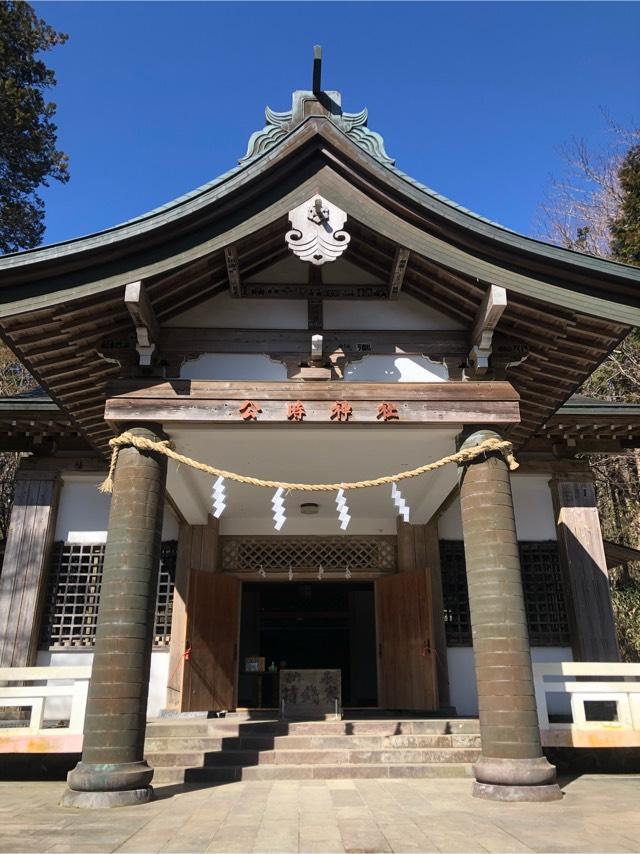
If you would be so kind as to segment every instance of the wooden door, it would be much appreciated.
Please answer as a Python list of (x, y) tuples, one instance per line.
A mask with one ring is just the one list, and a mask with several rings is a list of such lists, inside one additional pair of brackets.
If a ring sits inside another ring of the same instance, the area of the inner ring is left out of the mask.
[(383, 577), (375, 582), (378, 665), (378, 703), (381, 708), (430, 711), (438, 709), (437, 681), (430, 609), (429, 575), (425, 569)]
[(185, 665), (183, 696), (183, 711), (217, 711), (235, 708), (237, 695), (238, 647), (240, 620), (241, 582), (236, 578), (208, 571), (192, 570), (189, 588), (187, 642), (191, 650)]

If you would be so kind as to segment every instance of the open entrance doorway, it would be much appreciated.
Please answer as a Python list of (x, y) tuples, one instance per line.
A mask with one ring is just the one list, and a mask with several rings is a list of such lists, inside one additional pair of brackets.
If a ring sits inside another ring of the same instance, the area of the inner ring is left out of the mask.
[[(337, 669), (341, 671), (343, 707), (370, 707), (378, 705), (374, 584), (370, 582), (293, 581), (244, 583), (242, 593), (239, 660), (238, 705), (252, 708), (274, 708), (278, 706), (278, 669), (285, 667), (295, 669)], [(254, 670), (257, 658), (259, 668), (264, 658), (264, 670)]]

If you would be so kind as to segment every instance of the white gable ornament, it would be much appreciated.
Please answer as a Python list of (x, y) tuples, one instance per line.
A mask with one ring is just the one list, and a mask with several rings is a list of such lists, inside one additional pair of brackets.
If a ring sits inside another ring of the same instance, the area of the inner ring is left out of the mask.
[(347, 218), (346, 213), (320, 196), (317, 195), (288, 213), (292, 229), (284, 236), (291, 251), (302, 260), (317, 265), (332, 261), (341, 256), (347, 247), (351, 237), (343, 228)]

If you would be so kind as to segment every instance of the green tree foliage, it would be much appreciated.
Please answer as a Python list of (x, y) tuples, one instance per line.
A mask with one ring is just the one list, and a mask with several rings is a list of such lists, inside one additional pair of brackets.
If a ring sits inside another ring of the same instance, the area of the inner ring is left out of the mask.
[[(542, 206), (542, 232), (547, 239), (571, 249), (640, 266), (640, 133), (638, 129), (623, 129), (609, 119), (610, 143), (605, 151), (593, 152), (581, 139), (560, 150), (566, 167), (564, 176), (552, 181), (551, 190)], [(603, 535), (605, 539), (636, 548), (640, 547), (640, 450), (630, 450), (619, 455), (591, 455), (590, 463), (594, 475)], [(606, 400), (640, 404), (640, 330), (633, 330), (584, 384), (579, 393)], [(612, 598), (620, 649), (624, 661), (640, 661), (640, 565), (631, 563), (611, 571)]]
[[(51, 178), (65, 183), (68, 179), (67, 156), (56, 148), (55, 104), (45, 101), (44, 93), (56, 83), (54, 75), (38, 55), (66, 41), (67, 36), (57, 32), (37, 16), (29, 3), (0, 0), (0, 253), (30, 248), (40, 243), (44, 232), (44, 204), (38, 193), (40, 186), (46, 186)], [(0, 395), (5, 396), (32, 389), (37, 384), (4, 344), (0, 344)], [(0, 458), (0, 550), (5, 540), (13, 496), (15, 474), (21, 455), (14, 453), (1, 453)]]
[(640, 266), (640, 143), (630, 148), (625, 156), (618, 173), (620, 189), (622, 197), (618, 215), (613, 220), (610, 227), (612, 238), (611, 242), (612, 256), (619, 261)]
[(42, 186), (47, 186), (51, 178), (65, 183), (68, 179), (67, 156), (56, 148), (57, 128), (53, 121), (57, 105), (45, 100), (45, 91), (56, 84), (55, 75), (38, 56), (66, 41), (67, 35), (57, 32), (37, 16), (29, 3), (12, 0), (0, 0), (0, 252), (9, 252), (32, 247), (40, 244), (44, 231), (44, 203), (37, 190)]

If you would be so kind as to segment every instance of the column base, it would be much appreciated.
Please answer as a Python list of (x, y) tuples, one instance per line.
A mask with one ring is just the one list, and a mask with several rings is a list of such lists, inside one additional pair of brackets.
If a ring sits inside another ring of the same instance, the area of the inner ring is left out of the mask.
[(133, 762), (123, 763), (91, 763), (80, 761), (73, 770), (68, 773), (67, 778), (69, 789), (76, 792), (99, 793), (115, 793), (146, 789), (151, 782), (155, 770), (149, 766), (145, 760)]
[(71, 807), (81, 809), (105, 809), (138, 805), (151, 801), (154, 797), (153, 786), (148, 786), (144, 788), (119, 791), (78, 791), (67, 788), (60, 802), (60, 807)]
[(519, 758), (506, 758), (481, 756), (473, 767), (474, 775), (477, 782), (492, 785), (515, 787), (532, 787), (556, 784), (556, 769), (544, 756)]
[(563, 799), (563, 794), (558, 784), (521, 786), (492, 784), (475, 782), (473, 786), (472, 795), (478, 798), (508, 802), (545, 802)]

